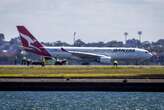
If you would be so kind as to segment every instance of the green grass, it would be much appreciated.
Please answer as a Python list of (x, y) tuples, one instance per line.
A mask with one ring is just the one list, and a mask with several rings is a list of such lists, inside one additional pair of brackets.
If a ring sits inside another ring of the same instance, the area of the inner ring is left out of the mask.
[(32, 66), (27, 67), (25, 66), (0, 66), (0, 77), (21, 77), (28, 78), (32, 77), (39, 78), (164, 78), (164, 67), (159, 66), (129, 66), (131, 67), (125, 66), (121, 66), (116, 68), (112, 66), (44, 66), (46, 67)]

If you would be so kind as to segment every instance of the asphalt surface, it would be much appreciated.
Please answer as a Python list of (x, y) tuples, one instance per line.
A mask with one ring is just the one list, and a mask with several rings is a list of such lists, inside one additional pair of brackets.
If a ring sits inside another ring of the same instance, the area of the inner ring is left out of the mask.
[(130, 92), (164, 92), (164, 79), (61, 79), (43, 78), (0, 78), (0, 91), (111, 91)]
[(126, 81), (126, 83), (164, 83), (164, 79), (93, 79), (93, 78), (91, 79), (87, 78), (89, 79), (84, 78), (86, 79), (82, 78), (84, 79), (68, 79), (60, 78), (62, 79), (56, 78), (0, 78), (0, 83), (9, 82), (15, 82), (20, 83), (31, 82), (36, 83), (34, 82), (41, 83), (57, 83), (55, 82), (62, 83), (77, 83), (75, 82), (86, 83), (84, 82), (89, 83), (121, 83)]

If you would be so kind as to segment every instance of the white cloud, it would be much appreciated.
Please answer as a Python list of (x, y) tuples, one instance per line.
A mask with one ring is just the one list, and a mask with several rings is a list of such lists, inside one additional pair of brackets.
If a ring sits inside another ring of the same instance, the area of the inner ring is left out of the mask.
[(75, 31), (79, 32), (81, 38), (86, 41), (98, 41), (103, 40), (101, 41), (114, 40), (124, 40), (123, 34), (126, 30), (132, 37), (136, 36), (137, 30), (142, 30), (145, 40), (152, 40), (160, 38), (164, 35), (163, 31), (164, 27), (164, 14), (163, 12), (164, 8), (161, 0), (68, 0), (26, 0), (28, 1), (22, 0), (2, 0), (0, 7), (0, 13), (1, 11), (0, 18), (1, 18), (0, 23), (0, 30), (6, 33), (7, 37), (9, 38), (17, 35), (17, 32), (15, 28), (16, 25), (21, 24), (26, 25), (37, 37), (43, 41), (54, 41), (59, 40), (72, 42), (72, 33)]

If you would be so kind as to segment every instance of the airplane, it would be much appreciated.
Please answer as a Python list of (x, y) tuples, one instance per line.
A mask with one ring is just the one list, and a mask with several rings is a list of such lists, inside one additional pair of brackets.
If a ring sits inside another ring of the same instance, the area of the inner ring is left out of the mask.
[(19, 33), (21, 41), (22, 48), (26, 51), (34, 53), (41, 56), (45, 58), (57, 58), (62, 59), (75, 60), (79, 62), (81, 62), (81, 64), (90, 64), (91, 62), (95, 62), (101, 64), (112, 64), (112, 61), (117, 60), (117, 61), (122, 60), (136, 60), (136, 61), (149, 59), (150, 58), (152, 57), (152, 54), (148, 51), (144, 49), (136, 48), (118, 47), (49, 47), (45, 46), (38, 41), (26, 28), (25, 26), (17, 26), (17, 29)]

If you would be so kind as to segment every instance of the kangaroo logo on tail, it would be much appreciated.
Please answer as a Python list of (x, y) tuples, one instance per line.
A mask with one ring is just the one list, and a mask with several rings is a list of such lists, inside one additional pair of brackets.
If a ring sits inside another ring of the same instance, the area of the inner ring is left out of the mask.
[(39, 55), (44, 56), (50, 57), (51, 56), (41, 43), (39, 43), (35, 37), (23, 26), (17, 26), (17, 29), (19, 33), (21, 40), (23, 48), (27, 51), (29, 51)]

